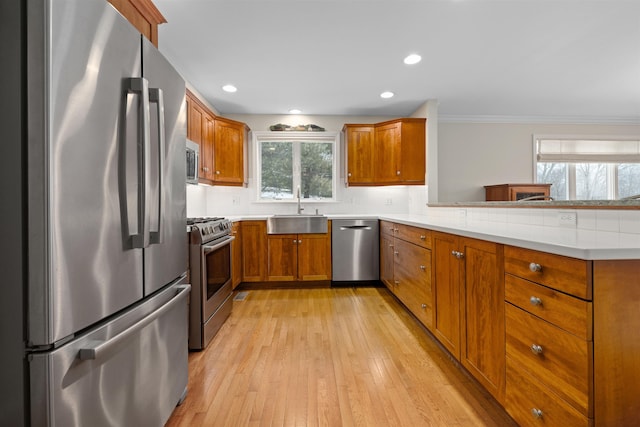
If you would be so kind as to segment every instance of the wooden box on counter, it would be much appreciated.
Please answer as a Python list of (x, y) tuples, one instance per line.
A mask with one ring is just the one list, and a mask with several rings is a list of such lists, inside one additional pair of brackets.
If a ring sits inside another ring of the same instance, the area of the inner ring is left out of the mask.
[(486, 201), (515, 201), (534, 196), (540, 196), (549, 197), (551, 184), (502, 184), (498, 185), (494, 185), (484, 186), (486, 195)]

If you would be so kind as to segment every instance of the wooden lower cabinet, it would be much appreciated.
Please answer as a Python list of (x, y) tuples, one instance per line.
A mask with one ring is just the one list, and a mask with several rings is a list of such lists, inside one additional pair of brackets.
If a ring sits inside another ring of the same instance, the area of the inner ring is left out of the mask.
[(266, 271), (266, 260), (267, 246), (266, 221), (242, 221), (241, 226), (242, 256), (242, 280), (245, 282), (256, 282), (265, 281), (267, 276)]
[(504, 291), (503, 246), (499, 244), (437, 232), (432, 234), (433, 254), (434, 320), (433, 330), (435, 335), (451, 353), (499, 402), (503, 402), (505, 387), (505, 335), (504, 312)]
[(399, 239), (395, 239), (394, 247), (395, 251), (394, 276), (394, 293), (404, 304), (428, 329), (432, 329), (433, 325), (433, 311), (431, 281), (431, 251), (427, 249)]
[(320, 281), (331, 280), (331, 232), (320, 234), (298, 234), (268, 235), (267, 240), (267, 250), (268, 268), (267, 280), (272, 281)]
[(232, 286), (234, 290), (241, 282), (242, 280), (242, 248), (241, 225), (240, 221), (232, 223), (231, 235), (235, 237), (235, 239), (232, 243)]
[(608, 260), (588, 261), (514, 247), (505, 246), (506, 353), (507, 357), (506, 411), (522, 426), (552, 425), (556, 426), (635, 426), (640, 418), (640, 345), (640, 317), (637, 312), (640, 305), (640, 287), (636, 285), (640, 276), (640, 260)]
[[(394, 238), (392, 234), (383, 233), (380, 227), (381, 232), (380, 237), (380, 279), (391, 292), (394, 292)], [(383, 224), (381, 221), (381, 228)]]
[(433, 326), (433, 305), (432, 301), (430, 231), (418, 228), (386, 221), (380, 221), (380, 279), (397, 298), (430, 330)]

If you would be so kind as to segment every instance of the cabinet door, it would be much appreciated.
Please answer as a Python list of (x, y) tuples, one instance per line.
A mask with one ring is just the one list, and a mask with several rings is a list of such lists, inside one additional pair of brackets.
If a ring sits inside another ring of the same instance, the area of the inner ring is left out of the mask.
[(234, 222), (232, 225), (232, 229), (231, 234), (236, 238), (232, 243), (232, 286), (234, 289), (241, 283), (242, 279), (242, 251), (241, 228), (240, 222)]
[(213, 156), (214, 166), (214, 179), (216, 184), (244, 185), (244, 124), (240, 123), (233, 123), (215, 118), (214, 145), (214, 152)]
[(187, 97), (188, 113), (188, 122), (187, 137), (198, 144), (202, 144), (203, 112), (190, 97)]
[(375, 183), (397, 183), (400, 179), (400, 152), (401, 148), (400, 135), (400, 123), (393, 123), (375, 128), (375, 149), (373, 157), (374, 163)]
[(355, 127), (345, 127), (345, 142), (347, 146), (347, 161), (346, 180), (348, 185), (369, 184), (374, 181), (373, 174), (374, 133), (374, 126), (359, 126)]
[(303, 281), (324, 280), (331, 280), (332, 275), (331, 266), (331, 233), (324, 234), (304, 234), (298, 235), (298, 279)]
[(394, 240), (393, 236), (385, 233), (380, 233), (380, 280), (387, 286), (390, 291), (394, 292)]
[(461, 362), (469, 371), (499, 402), (504, 403), (505, 379), (505, 323), (504, 300), (504, 269), (503, 246), (495, 243), (466, 238), (462, 238), (459, 251), (463, 253), (464, 269), (464, 278), (462, 282), (461, 319)]
[(271, 235), (267, 236), (267, 256), (268, 260), (267, 277), (269, 281), (294, 281), (297, 277), (298, 249), (298, 235), (294, 234), (285, 234), (281, 235)]
[(214, 179), (214, 174), (213, 163), (215, 122), (213, 117), (204, 111), (202, 119), (202, 141), (200, 145), (200, 165), (201, 173), (200, 177), (210, 181)]
[(395, 294), (405, 305), (425, 326), (431, 330), (433, 326), (433, 320), (431, 278), (431, 251), (427, 249), (399, 239), (395, 239), (395, 248), (396, 253), (394, 269), (395, 287)]
[(244, 282), (254, 282), (265, 281), (266, 277), (265, 264), (266, 266), (266, 254), (267, 250), (266, 243), (266, 221), (243, 221), (241, 227), (242, 255), (242, 277)]
[(399, 180), (404, 184), (424, 184), (426, 179), (426, 119), (402, 119), (400, 135), (401, 143), (400, 175), (398, 175)]
[(439, 340), (452, 354), (456, 359), (460, 360), (460, 297), (461, 261), (453, 254), (459, 251), (459, 237), (434, 231), (432, 240), (433, 254), (433, 276), (432, 283), (434, 291), (434, 333)]

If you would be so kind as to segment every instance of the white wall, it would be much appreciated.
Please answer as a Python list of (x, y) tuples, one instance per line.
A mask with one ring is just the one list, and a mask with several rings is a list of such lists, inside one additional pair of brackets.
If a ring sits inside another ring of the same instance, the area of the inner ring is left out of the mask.
[[(640, 125), (555, 124), (485, 123), (449, 123), (441, 121), (438, 125), (438, 176), (437, 180), (438, 186), (437, 200), (441, 202), (460, 201), (484, 201), (484, 185), (533, 182), (533, 134), (576, 135), (640, 135)], [(434, 144), (430, 144), (430, 151)]]
[[(187, 185), (187, 217), (208, 216), (253, 215), (291, 213), (296, 212), (296, 202), (257, 202), (255, 150), (250, 139), (249, 144), (249, 188), (217, 186)], [(306, 213), (314, 213), (316, 208), (321, 213), (347, 213), (372, 214), (422, 212), (426, 210), (427, 190), (425, 186), (345, 187), (341, 178), (338, 183), (336, 202), (330, 203), (307, 202), (303, 204)], [(392, 119), (397, 117), (359, 116), (317, 116), (295, 115), (226, 115), (225, 117), (246, 123), (252, 131), (268, 131), (270, 125), (281, 123), (290, 125), (313, 124), (323, 127), (327, 131), (341, 132), (344, 123), (375, 123)], [(341, 177), (343, 165), (338, 157), (338, 170)]]

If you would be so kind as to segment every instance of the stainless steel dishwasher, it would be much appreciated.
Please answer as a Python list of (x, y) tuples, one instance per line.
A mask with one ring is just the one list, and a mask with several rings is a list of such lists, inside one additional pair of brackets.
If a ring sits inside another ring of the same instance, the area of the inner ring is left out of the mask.
[(379, 281), (379, 228), (377, 219), (332, 219), (332, 280), (336, 282)]

